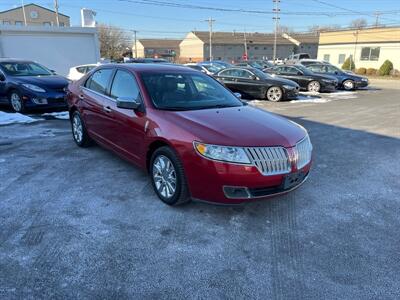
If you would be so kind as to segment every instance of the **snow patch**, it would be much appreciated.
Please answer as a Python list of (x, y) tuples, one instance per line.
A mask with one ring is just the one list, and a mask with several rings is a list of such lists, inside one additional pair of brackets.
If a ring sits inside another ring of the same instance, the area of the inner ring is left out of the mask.
[(8, 113), (0, 111), (0, 125), (6, 125), (20, 123), (30, 123), (34, 122), (39, 121), (39, 119), (35, 119), (25, 115), (18, 113)]
[(338, 91), (338, 92), (322, 94), (313, 92), (303, 92), (299, 95), (297, 100), (293, 100), (289, 102), (291, 103), (325, 103), (338, 100), (352, 99), (357, 98), (357, 93), (355, 92), (343, 91)]
[(67, 111), (62, 111), (64, 112), (59, 112), (45, 113), (41, 115), (44, 117), (52, 117), (56, 119), (67, 120), (69, 120), (69, 112)]

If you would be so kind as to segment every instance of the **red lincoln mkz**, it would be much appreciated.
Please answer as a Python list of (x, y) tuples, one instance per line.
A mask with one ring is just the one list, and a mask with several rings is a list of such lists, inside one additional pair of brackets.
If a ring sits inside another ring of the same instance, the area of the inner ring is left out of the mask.
[(299, 186), (307, 178), (310, 168), (312, 156), (312, 146), (306, 130), (299, 125), (279, 116), (245, 104), (215, 79), (200, 72), (184, 67), (165, 65), (141, 64), (111, 64), (99, 67), (76, 82), (70, 84), (68, 98), (74, 140), (81, 147), (87, 146), (93, 140), (149, 172), (154, 189), (160, 199), (167, 204), (174, 205), (197, 199), (221, 203), (240, 203), (259, 198), (264, 198), (290, 191)]

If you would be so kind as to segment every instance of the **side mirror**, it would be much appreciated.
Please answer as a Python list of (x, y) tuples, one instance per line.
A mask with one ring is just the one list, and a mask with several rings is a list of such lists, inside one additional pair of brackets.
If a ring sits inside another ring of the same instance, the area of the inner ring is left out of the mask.
[(303, 75), (303, 74), (300, 70), (299, 72), (298, 70), (297, 75)]
[(54, 75), (56, 75), (57, 74), (55, 70), (50, 70), (50, 72)]
[(241, 97), (243, 96), (239, 93), (235, 92), (234, 95), (239, 99), (243, 98)]
[(139, 108), (141, 104), (137, 99), (130, 98), (126, 97), (120, 97), (122, 98), (117, 98), (116, 103), (116, 104), (118, 108), (135, 110)]
[(257, 80), (258, 79), (257, 76), (253, 75), (251, 75), (250, 78), (252, 80)]
[(337, 71), (335, 71), (335, 74), (338, 75), (340, 73)]

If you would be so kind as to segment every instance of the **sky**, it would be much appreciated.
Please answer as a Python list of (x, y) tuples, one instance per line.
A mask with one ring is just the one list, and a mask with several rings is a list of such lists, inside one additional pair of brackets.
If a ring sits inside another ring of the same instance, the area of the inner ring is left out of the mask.
[[(59, 0), (59, 12), (71, 16), (71, 26), (80, 26), (80, 8), (84, 7), (97, 11), (96, 22), (123, 27), (130, 35), (132, 30), (138, 30), (138, 38), (183, 38), (190, 30), (208, 30), (208, 24), (205, 20), (211, 17), (216, 20), (213, 25), (215, 31), (273, 32), (274, 22), (272, 18), (273, 0), (221, 0), (217, 1), (209, 0), (200, 1), (188, 0)], [(344, 27), (349, 26), (352, 20), (359, 18), (365, 18), (369, 25), (374, 25), (376, 20), (375, 12), (381, 12), (379, 20), (382, 24), (393, 25), (400, 25), (400, 0), (280, 0), (280, 24), (300, 32), (307, 31), (310, 26), (317, 25), (338, 25)], [(0, 10), (5, 10), (21, 5), (22, 0), (0, 0)], [(25, 4), (34, 3), (53, 9), (54, 5), (54, 0), (24, 0)], [(186, 5), (198, 7), (185, 8), (165, 6), (165, 2), (169, 5)], [(204, 7), (217, 9), (219, 10), (204, 9)], [(230, 10), (243, 10), (241, 11), (228, 11)]]

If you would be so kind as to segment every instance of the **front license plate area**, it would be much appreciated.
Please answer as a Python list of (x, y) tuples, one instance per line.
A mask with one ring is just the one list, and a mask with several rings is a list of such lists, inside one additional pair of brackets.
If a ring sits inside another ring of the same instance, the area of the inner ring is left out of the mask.
[(284, 190), (289, 189), (296, 186), (302, 182), (304, 180), (305, 174), (304, 172), (295, 172), (297, 173), (287, 174), (289, 175), (285, 176), (284, 183)]

